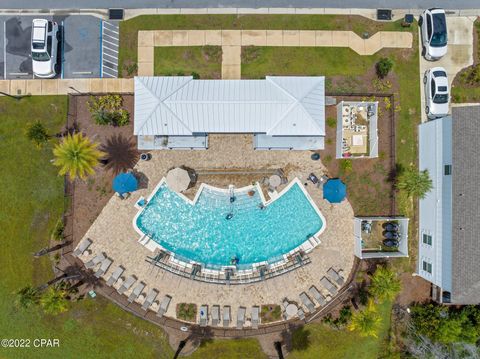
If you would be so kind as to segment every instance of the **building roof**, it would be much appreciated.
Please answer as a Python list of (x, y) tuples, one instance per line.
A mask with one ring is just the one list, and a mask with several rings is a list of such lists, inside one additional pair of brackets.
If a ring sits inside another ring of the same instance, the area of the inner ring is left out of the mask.
[(175, 76), (171, 77), (135, 77), (135, 100), (134, 135), (191, 135), (195, 133), (264, 133), (270, 136), (325, 136), (325, 114), (324, 77), (267, 77), (263, 80), (194, 80), (191, 76), (183, 77)]
[(480, 156), (480, 147), (478, 141), (480, 137), (480, 106), (469, 106), (467, 107), (455, 107), (452, 112), (453, 122), (453, 159), (452, 174), (453, 178), (452, 191), (453, 202), (452, 257), (452, 280), (453, 284), (452, 303), (471, 304), (478, 304), (480, 300), (480, 199), (480, 168), (477, 163)]

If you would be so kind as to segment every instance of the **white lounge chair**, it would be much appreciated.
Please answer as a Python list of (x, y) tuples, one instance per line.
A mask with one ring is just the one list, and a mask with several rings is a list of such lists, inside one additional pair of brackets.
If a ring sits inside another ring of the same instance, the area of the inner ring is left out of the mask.
[(220, 321), (220, 308), (218, 305), (214, 305), (213, 307), (212, 305), (212, 311), (211, 315), (212, 319), (212, 326), (218, 326), (218, 325)]
[(91, 269), (93, 268), (97, 265), (101, 263), (102, 261), (106, 259), (106, 256), (103, 252), (96, 255), (96, 256), (84, 264), (87, 269)]
[(223, 311), (223, 327), (229, 327), (231, 320), (230, 311), (231, 313), (230, 306), (224, 306)]
[(342, 276), (335, 270), (331, 267), (327, 272), (327, 276), (328, 275), (340, 286), (342, 286), (343, 285), (345, 281), (343, 276)]
[(257, 329), (258, 329), (258, 327), (260, 319), (259, 317), (260, 311), (258, 306), (254, 306), (253, 308), (252, 306), (252, 315), (251, 320), (252, 328)]
[(112, 263), (112, 262), (113, 261), (108, 258), (107, 258), (103, 260), (100, 267), (95, 274), (94, 274), (96, 278), (100, 278), (101, 277), (105, 274)]
[(155, 299), (159, 293), (157, 290), (152, 288), (148, 294), (141, 308), (146, 311), (153, 303)]
[(129, 289), (135, 283), (137, 279), (135, 276), (131, 275), (125, 280), (121, 286), (117, 291), (120, 294), (122, 294)]
[(201, 307), (200, 305), (200, 327), (206, 327), (208, 322), (208, 308), (206, 305), (202, 305)]
[(237, 323), (236, 328), (238, 329), (242, 329), (244, 325), (245, 321), (245, 318), (246, 308), (242, 307), (239, 307), (237, 313)]
[(92, 243), (92, 242), (89, 238), (85, 238), (78, 244), (76, 248), (73, 252), (73, 256), (77, 257), (83, 254), (89, 247)]
[(113, 272), (106, 283), (107, 286), (111, 286), (115, 284), (118, 280), (124, 271), (126, 269), (121, 266), (118, 266)]
[(315, 306), (313, 302), (310, 299), (305, 292), (302, 292), (299, 296), (302, 302), (310, 313), (315, 311)]
[(166, 295), (163, 299), (159, 307), (157, 314), (158, 317), (163, 317), (167, 310), (170, 302), (172, 298), (168, 295)]
[(128, 302), (131, 303), (139, 297), (146, 285), (144, 282), (140, 282), (134, 289), (130, 295), (128, 299)]
[(320, 281), (321, 285), (328, 291), (330, 292), (332, 296), (335, 296), (338, 292), (337, 288), (329, 279), (324, 276)]
[(327, 301), (325, 297), (325, 296), (322, 295), (315, 286), (311, 286), (309, 289), (309, 292), (312, 297), (322, 306), (326, 305)]

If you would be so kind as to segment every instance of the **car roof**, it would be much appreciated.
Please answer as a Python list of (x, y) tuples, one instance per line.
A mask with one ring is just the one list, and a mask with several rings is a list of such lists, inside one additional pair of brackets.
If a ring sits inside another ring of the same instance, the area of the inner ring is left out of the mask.
[(47, 30), (47, 25), (48, 21), (43, 19), (34, 19), (32, 22), (32, 37), (33, 41), (40, 41), (44, 43)]

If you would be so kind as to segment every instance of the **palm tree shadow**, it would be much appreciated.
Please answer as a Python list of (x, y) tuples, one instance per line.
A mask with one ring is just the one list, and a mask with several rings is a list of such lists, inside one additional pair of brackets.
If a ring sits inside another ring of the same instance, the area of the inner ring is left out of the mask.
[(121, 134), (117, 134), (110, 137), (100, 148), (106, 154), (103, 160), (105, 170), (112, 171), (114, 175), (125, 171), (134, 167), (139, 158), (139, 153), (134, 142), (130, 139), (125, 137)]

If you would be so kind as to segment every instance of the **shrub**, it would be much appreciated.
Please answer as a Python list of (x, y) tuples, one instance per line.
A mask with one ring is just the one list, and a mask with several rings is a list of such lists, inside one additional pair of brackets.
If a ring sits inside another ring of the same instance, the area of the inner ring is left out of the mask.
[(351, 171), (352, 169), (353, 163), (352, 165), (352, 160), (348, 159), (342, 159), (340, 162), (340, 168), (343, 172), (347, 173)]
[(62, 241), (64, 238), (64, 228), (65, 230), (64, 224), (62, 219), (59, 219), (53, 231), (52, 235), (55, 241)]
[(177, 318), (183, 320), (187, 321), (194, 322), (196, 321), (196, 317), (197, 309), (196, 305), (192, 303), (179, 303), (176, 308), (177, 314)]
[(103, 125), (124, 126), (129, 124), (129, 115), (128, 111), (122, 108), (123, 104), (123, 98), (119, 95), (110, 94), (110, 95), (95, 97), (91, 96), (89, 101), (87, 103), (93, 120), (99, 125)]
[(41, 147), (48, 141), (49, 137), (48, 133), (45, 127), (40, 121), (37, 121), (32, 124), (28, 124), (26, 130), (26, 137), (31, 141), (35, 143), (39, 148)]
[(192, 72), (191, 75), (193, 78), (194, 79), (200, 79), (200, 75), (196, 72)]
[(330, 117), (328, 118), (327, 118), (326, 122), (328, 127), (333, 128), (335, 128), (337, 122), (335, 118)]
[(387, 58), (381, 58), (376, 64), (376, 72), (378, 77), (382, 78), (382, 79), (386, 77), (392, 68), (393, 66), (393, 62), (391, 59)]

